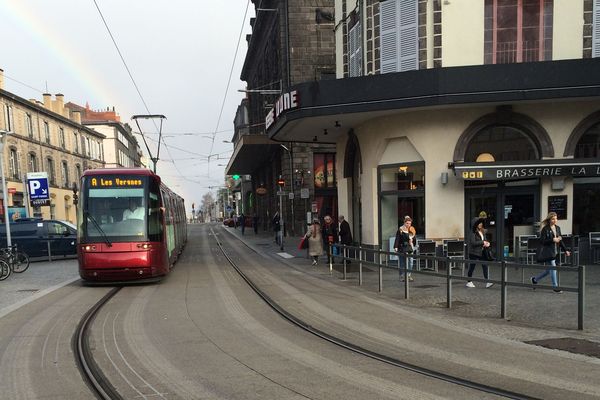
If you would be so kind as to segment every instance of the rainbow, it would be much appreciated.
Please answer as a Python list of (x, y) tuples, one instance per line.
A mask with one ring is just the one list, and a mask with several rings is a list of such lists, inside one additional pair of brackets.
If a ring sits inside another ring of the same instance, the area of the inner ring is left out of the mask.
[[(86, 59), (80, 56), (74, 48), (70, 47), (68, 38), (60, 37), (55, 30), (49, 29), (51, 25), (34, 13), (35, 8), (20, 0), (0, 0), (0, 15), (11, 18), (17, 26), (22, 28), (23, 33), (30, 36), (52, 54), (54, 54), (57, 60), (61, 61), (67, 74), (79, 82), (82, 88), (83, 96), (87, 92), (93, 102), (97, 102), (100, 107), (115, 104), (114, 94), (108, 91), (109, 86), (100, 80), (97, 73), (90, 66)], [(67, 102), (69, 96), (65, 94)]]

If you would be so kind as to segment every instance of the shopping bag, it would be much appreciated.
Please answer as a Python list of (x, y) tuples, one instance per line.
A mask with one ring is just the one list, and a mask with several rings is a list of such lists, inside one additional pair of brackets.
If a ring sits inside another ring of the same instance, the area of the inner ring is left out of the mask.
[(308, 247), (308, 239), (305, 237), (303, 237), (300, 242), (298, 246), (299, 251), (300, 250), (307, 249)]

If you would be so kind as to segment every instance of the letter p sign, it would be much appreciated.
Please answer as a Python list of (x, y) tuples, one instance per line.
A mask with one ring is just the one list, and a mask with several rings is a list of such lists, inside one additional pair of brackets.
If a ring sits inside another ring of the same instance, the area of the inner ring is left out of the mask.
[(30, 194), (35, 195), (39, 194), (37, 192), (41, 187), (41, 185), (39, 181), (37, 180), (30, 180), (29, 183)]

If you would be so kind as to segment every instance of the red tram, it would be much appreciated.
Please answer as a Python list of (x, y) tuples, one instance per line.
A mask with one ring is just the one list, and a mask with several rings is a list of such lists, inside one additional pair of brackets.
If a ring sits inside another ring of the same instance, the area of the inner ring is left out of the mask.
[(87, 281), (112, 282), (158, 280), (169, 272), (183, 249), (187, 239), (187, 232), (184, 200), (164, 185), (159, 176), (146, 169), (138, 168), (124, 168), (120, 169), (97, 169), (85, 171), (82, 177), (78, 215), (78, 251), (79, 271), (81, 278)]

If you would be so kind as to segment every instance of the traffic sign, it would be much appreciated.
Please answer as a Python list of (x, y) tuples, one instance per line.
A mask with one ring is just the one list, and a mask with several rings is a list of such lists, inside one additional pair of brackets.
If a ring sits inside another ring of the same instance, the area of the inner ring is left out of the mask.
[(28, 185), (30, 200), (49, 200), (48, 177), (47, 172), (33, 172), (27, 174)]
[(229, 214), (232, 210), (232, 207), (228, 205), (226, 208), (226, 210)]

